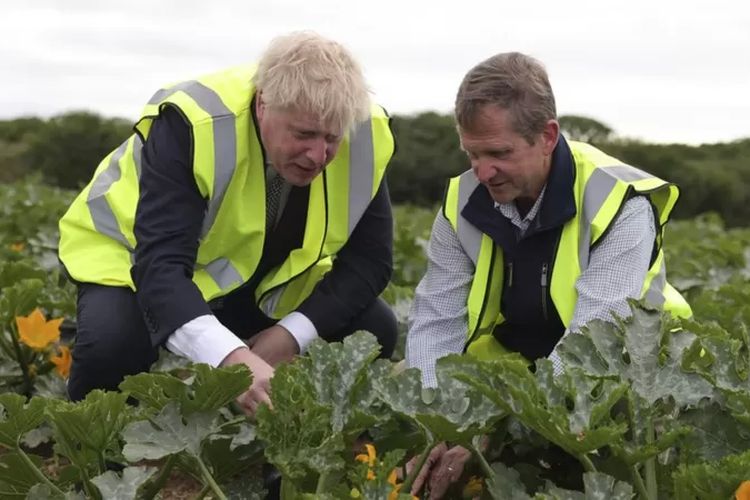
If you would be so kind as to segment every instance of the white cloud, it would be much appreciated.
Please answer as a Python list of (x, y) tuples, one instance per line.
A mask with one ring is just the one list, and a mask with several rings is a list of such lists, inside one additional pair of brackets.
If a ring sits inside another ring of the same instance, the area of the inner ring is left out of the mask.
[(750, 87), (750, 15), (742, 2), (720, 0), (709, 3), (637, 0), (605, 2), (589, 0), (511, 3), (488, 0), (464, 0), (447, 5), (439, 2), (383, 0), (376, 2), (277, 0), (273, 2), (142, 0), (116, 3), (93, 0), (31, 0), (5, 5), (0, 24), (0, 119), (27, 114), (53, 115), (71, 109), (87, 108), (105, 114), (134, 118), (147, 98), (163, 84), (255, 58), (272, 36), (296, 29), (312, 29), (346, 43), (362, 62), (376, 97), (393, 113), (412, 113), (424, 110), (450, 111), (461, 76), (473, 65), (496, 52), (518, 50), (537, 56), (548, 68), (561, 113), (584, 114), (606, 122), (620, 134), (654, 141), (709, 142), (750, 136), (750, 102), (745, 95)]

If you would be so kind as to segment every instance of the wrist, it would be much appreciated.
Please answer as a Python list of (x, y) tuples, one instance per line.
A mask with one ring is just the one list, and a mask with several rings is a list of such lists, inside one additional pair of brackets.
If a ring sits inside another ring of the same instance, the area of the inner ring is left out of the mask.
[(252, 352), (251, 352), (249, 347), (245, 346), (243, 347), (239, 347), (235, 349), (225, 356), (219, 365), (221, 367), (223, 367), (241, 363), (246, 363), (248, 356), (253, 356)]

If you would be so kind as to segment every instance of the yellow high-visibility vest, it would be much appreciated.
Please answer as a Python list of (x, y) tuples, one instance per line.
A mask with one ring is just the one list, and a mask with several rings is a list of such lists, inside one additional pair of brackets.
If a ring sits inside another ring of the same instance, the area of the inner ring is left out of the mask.
[[(554, 262), (550, 284), (551, 299), (566, 329), (572, 320), (577, 300), (576, 281), (588, 264), (590, 250), (614, 221), (622, 206), (633, 192), (647, 196), (656, 210), (657, 224), (657, 253), (644, 281), (641, 294), (647, 303), (671, 312), (674, 316), (687, 317), (693, 315), (690, 307), (682, 296), (667, 282), (663, 250), (661, 246), (665, 225), (680, 193), (677, 187), (646, 172), (625, 164), (590, 145), (571, 141), (570, 146), (576, 171), (574, 189), (576, 213), (563, 227)], [(479, 183), (471, 170), (450, 180), (444, 203), (444, 213), (455, 231), (462, 247), (476, 267), (468, 298), (467, 352), (482, 359), (491, 359), (507, 350), (491, 335), (495, 327), (505, 319), (500, 310), (504, 267), (502, 250), (487, 236), (461, 216), (461, 212)]]
[[(136, 242), (133, 230), (139, 187), (142, 145), (162, 107), (175, 106), (191, 125), (193, 141), (193, 172), (198, 189), (207, 202), (207, 212), (203, 221), (193, 279), (206, 301), (225, 295), (240, 286), (252, 276), (261, 258), (265, 233), (265, 179), (263, 155), (250, 106), (255, 93), (252, 79), (256, 66), (241, 66), (162, 88), (149, 101), (135, 127), (135, 133), (100, 163), (91, 181), (74, 201), (60, 222), (60, 258), (72, 278), (79, 281), (136, 289), (130, 274)], [(378, 190), (395, 147), (387, 114), (381, 107), (372, 104), (370, 118), (345, 136), (332, 162), (310, 185), (307, 219), (301, 248), (293, 250), (284, 262), (267, 274), (256, 289), (256, 298), (262, 310), (271, 317), (279, 318), (292, 311), (310, 294), (315, 285), (331, 267), (333, 258), (346, 242)]]

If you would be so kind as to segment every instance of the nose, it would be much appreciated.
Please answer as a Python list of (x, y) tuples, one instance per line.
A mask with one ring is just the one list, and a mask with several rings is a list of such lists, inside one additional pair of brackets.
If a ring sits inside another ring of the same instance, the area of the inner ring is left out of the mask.
[(481, 183), (485, 183), (490, 181), (497, 173), (497, 168), (489, 159), (481, 158), (472, 161), (472, 168), (476, 177)]
[(327, 157), (327, 141), (323, 138), (317, 138), (311, 142), (306, 152), (307, 158), (317, 167), (324, 165)]

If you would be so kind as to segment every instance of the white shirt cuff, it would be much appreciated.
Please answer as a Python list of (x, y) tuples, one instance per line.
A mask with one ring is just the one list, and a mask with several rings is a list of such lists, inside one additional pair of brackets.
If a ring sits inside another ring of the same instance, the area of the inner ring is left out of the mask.
[(202, 315), (190, 321), (177, 329), (167, 340), (166, 345), (169, 350), (178, 355), (185, 357), (195, 363), (206, 363), (213, 367), (218, 367), (226, 356), (238, 348), (247, 347), (245, 343), (227, 328), (213, 315)]
[(295, 311), (282, 318), (277, 324), (285, 328), (295, 339), (299, 347), (300, 354), (304, 354), (310, 343), (318, 337), (317, 329), (311, 321), (303, 314)]

